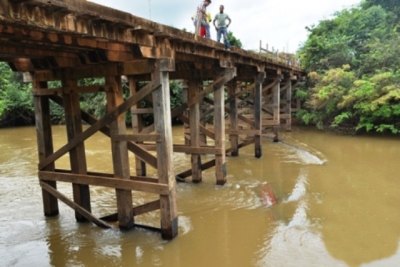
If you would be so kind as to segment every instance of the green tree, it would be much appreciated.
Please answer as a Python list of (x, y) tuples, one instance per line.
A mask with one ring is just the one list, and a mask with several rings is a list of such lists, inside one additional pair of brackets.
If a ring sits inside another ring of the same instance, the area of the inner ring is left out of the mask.
[(14, 126), (26, 124), (32, 124), (34, 120), (33, 104), (32, 100), (31, 85), (22, 82), (22, 75), (17, 73), (12, 72), (9, 66), (5, 63), (0, 62), (0, 125)]
[(301, 96), (307, 98), (305, 107), (296, 115), (306, 124), (313, 124), (320, 128), (331, 127), (347, 127), (360, 132), (388, 132), (394, 134), (400, 134), (400, 84), (398, 66), (400, 66), (400, 35), (399, 10), (397, 1), (381, 0), (366, 0), (358, 7), (338, 12), (333, 19), (321, 21), (318, 25), (308, 28), (310, 34), (307, 40), (299, 51), (299, 55), (303, 67), (310, 72), (308, 83), (310, 90)]
[(236, 38), (230, 30), (227, 35), (228, 40), (231, 46), (238, 47), (238, 48), (242, 48), (242, 41), (241, 43), (240, 39)]

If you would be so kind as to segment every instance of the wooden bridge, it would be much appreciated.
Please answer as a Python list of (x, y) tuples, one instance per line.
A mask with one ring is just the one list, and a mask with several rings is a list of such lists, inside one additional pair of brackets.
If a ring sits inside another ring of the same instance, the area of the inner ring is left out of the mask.
[[(134, 16), (130, 14), (81, 0), (0, 0), (0, 60), (8, 63), (14, 71), (28, 73), (32, 80), (39, 156), (38, 174), (43, 196), (44, 213), (47, 217), (59, 214), (58, 199), (74, 209), (77, 221), (90, 221), (102, 227), (111, 227), (110, 222), (118, 222), (119, 228), (128, 229), (135, 227), (135, 217), (156, 210), (160, 211), (160, 231), (164, 239), (173, 239), (177, 234), (176, 177), (179, 181), (191, 176), (194, 183), (202, 182), (202, 170), (214, 167), (217, 185), (223, 185), (226, 181), (226, 155), (238, 156), (240, 147), (255, 143), (255, 157), (262, 157), (261, 136), (269, 129), (279, 130), (280, 124), (290, 129), (292, 108), (292, 88), (302, 74), (300, 68), (287, 61), (233, 48), (227, 52), (222, 45), (208, 39), (198, 39), (192, 34)], [(88, 170), (85, 154), (85, 141), (99, 131), (110, 138), (113, 166), (113, 173), (100, 173)], [(104, 216), (92, 215), (89, 186), (101, 186), (115, 188), (117, 213)], [(50, 100), (61, 105), (65, 112), (68, 142), (58, 150), (54, 152), (49, 107)], [(105, 117), (97, 118), (80, 109), (79, 95), (103, 91), (107, 100)], [(184, 89), (184, 104), (171, 110), (169, 83), (171, 79), (180, 81)], [(182, 144), (173, 144), (171, 121), (172, 117), (179, 117), (186, 125), (186, 143)], [(191, 169), (175, 175), (172, 157), (174, 152), (191, 154)], [(133, 207), (132, 191), (140, 191), (158, 195), (158, 200)], [(57, 190), (57, 182), (71, 183), (73, 188), (73, 201)], [(55, 162), (65, 154), (69, 155), (71, 169), (67, 170), (55, 169)], [(101, 85), (82, 86), (81, 79), (99, 77), (105, 80)], [(142, 122), (142, 116), (149, 113), (154, 115), (154, 124), (145, 127)], [(133, 130), (128, 130), (125, 123), (125, 114), (131, 112)], [(124, 98), (122, 88), (123, 79), (129, 83), (130, 95)], [(157, 177), (149, 177), (146, 170), (149, 166), (156, 169)], [(202, 155), (214, 155), (214, 160), (202, 162)], [(62, 85), (56, 88), (49, 87), (51, 81), (57, 81)], [(150, 108), (141, 106), (142, 99), (152, 104)], [(135, 162), (129, 162), (129, 152), (135, 153)], [(136, 174), (131, 173), (130, 165), (135, 166)], [(90, 125), (83, 131), (82, 121)], [(229, 135), (230, 147), (225, 143)]]

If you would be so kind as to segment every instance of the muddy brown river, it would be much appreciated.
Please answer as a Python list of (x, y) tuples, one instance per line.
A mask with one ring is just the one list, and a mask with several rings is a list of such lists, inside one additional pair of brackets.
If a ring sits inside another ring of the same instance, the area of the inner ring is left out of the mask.
[[(238, 158), (227, 158), (228, 183), (222, 187), (215, 185), (214, 173), (212, 169), (204, 173), (204, 182), (200, 184), (178, 183), (177, 189), (179, 220), (179, 236), (171, 242), (163, 241), (159, 234), (140, 229), (124, 232), (115, 229), (105, 230), (88, 223), (82, 224), (75, 223), (74, 212), (60, 201), (60, 216), (46, 219), (43, 215), (41, 193), (37, 177), (37, 158), (35, 128), (30, 127), (0, 130), (0, 266), (117, 266), (228, 267), (265, 266), (277, 267), (342, 266), (400, 266), (400, 143), (398, 138), (364, 137), (343, 136), (311, 130), (299, 129), (282, 135), (282, 142), (274, 143), (267, 139), (263, 140), (263, 158), (254, 159), (252, 146), (242, 149)], [(109, 140), (99, 134), (86, 141), (88, 167), (90, 171), (107, 172), (112, 171)], [(92, 207), (94, 214), (100, 216), (115, 213), (115, 194), (113, 190), (100, 187), (91, 187)], [(176, 171), (185, 170), (189, 165), (190, 158), (184, 154), (177, 154), (173, 157)], [(56, 149), (65, 143), (66, 137), (65, 128), (53, 127), (54, 140)], [(157, 225), (159, 218), (157, 212), (136, 218), (136, 222)], [(266, 188), (271, 188), (279, 201), (271, 207), (265, 197)], [(139, 204), (153, 196), (134, 192), (134, 203)], [(71, 197), (71, 184), (59, 183), (59, 190)], [(178, 127), (174, 129), (175, 142), (183, 142), (182, 128)], [(68, 157), (63, 157), (55, 164), (59, 168), (67, 168), (69, 163)]]

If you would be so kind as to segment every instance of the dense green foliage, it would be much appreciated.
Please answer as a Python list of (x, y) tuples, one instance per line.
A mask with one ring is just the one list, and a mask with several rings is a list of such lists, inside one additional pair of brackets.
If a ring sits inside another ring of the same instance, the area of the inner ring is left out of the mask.
[(235, 47), (242, 48), (242, 44), (241, 40), (235, 37), (231, 31), (229, 31), (227, 35), (227, 39), (228, 39), (231, 46)]
[(15, 73), (13, 73), (7, 64), (0, 62), (0, 125), (3, 124), (14, 126), (26, 124), (33, 123), (34, 119), (33, 105), (31, 93), (31, 85), (22, 83), (22, 75)]
[(302, 65), (309, 74), (307, 86), (311, 89), (307, 92), (301, 89), (297, 95), (306, 101), (305, 109), (300, 110), (297, 115), (305, 124), (313, 124), (320, 128), (330, 127), (351, 129), (356, 131), (400, 133), (400, 8), (396, 0), (365, 0), (358, 7), (337, 13), (333, 19), (321, 21), (318, 25), (309, 28), (309, 37), (299, 52)]

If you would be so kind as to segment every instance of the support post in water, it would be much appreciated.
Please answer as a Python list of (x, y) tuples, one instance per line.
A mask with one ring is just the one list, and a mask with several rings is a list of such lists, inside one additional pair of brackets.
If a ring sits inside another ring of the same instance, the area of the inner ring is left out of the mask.
[[(189, 81), (188, 96), (189, 116), (190, 138), (190, 144), (192, 148), (200, 148), (200, 99), (198, 99), (202, 84), (198, 81), (192, 80)], [(192, 176), (192, 180), (194, 183), (198, 183), (202, 181), (201, 158), (201, 154), (191, 154)]]
[[(132, 130), (133, 134), (140, 134), (143, 128), (143, 125), (142, 116), (139, 111), (138, 113), (137, 111), (140, 107), (140, 106), (139, 102), (131, 107), (131, 116)], [(137, 156), (135, 156), (135, 161), (136, 175), (139, 176), (146, 176), (146, 163)], [(128, 77), (128, 78), (131, 97), (137, 95), (138, 91), (139, 91), (138, 84), (137, 80), (133, 77), (132, 76)]]
[(161, 184), (168, 185), (169, 191), (169, 195), (160, 195), (161, 228), (162, 238), (169, 240), (174, 238), (178, 233), (177, 205), (176, 204), (176, 183), (172, 165), (173, 147), (170, 102), (169, 75), (169, 71), (174, 71), (174, 62), (170, 59), (161, 59), (156, 61), (156, 67), (152, 74), (152, 81), (162, 84), (159, 88), (154, 91), (152, 96), (153, 100), (154, 117), (154, 121), (156, 133), (160, 135), (160, 142), (157, 142), (157, 160), (159, 183)]
[(217, 78), (216, 80), (221, 80), (221, 82), (216, 84), (214, 88), (214, 122), (215, 144), (215, 148), (219, 149), (220, 153), (215, 155), (215, 171), (217, 183), (219, 185), (224, 185), (226, 182), (226, 166), (225, 143), (225, 107), (224, 88), (225, 84), (232, 80), (236, 75), (236, 68), (227, 68), (222, 72), (222, 76)]
[[(79, 100), (79, 95), (77, 92), (77, 80), (73, 79), (67, 78), (67, 73), (64, 72), (62, 81), (63, 89), (63, 100), (68, 140), (69, 142), (82, 133), (82, 121)], [(87, 166), (85, 152), (85, 147), (83, 142), (80, 143), (69, 151), (71, 169), (71, 173), (80, 174), (87, 174)], [(84, 208), (90, 213), (91, 212), (90, 193), (88, 185), (83, 185), (72, 183), (74, 202)], [(88, 220), (79, 212), (75, 211), (75, 217), (78, 222), (84, 222)]]
[(273, 125), (274, 138), (274, 142), (278, 142), (279, 141), (279, 137), (280, 117), (280, 91), (281, 77), (278, 77), (279, 81), (277, 82), (273, 88), (273, 119), (274, 127)]
[(256, 75), (255, 79), (254, 96), (254, 129), (258, 132), (254, 135), (255, 145), (255, 157), (257, 158), (261, 158), (262, 154), (261, 133), (262, 135), (262, 85), (266, 77), (266, 73), (264, 72), (260, 72)]
[[(130, 180), (130, 172), (127, 141), (116, 140), (116, 136), (126, 134), (125, 114), (120, 114), (110, 125), (112, 155), (113, 163), (114, 175), (120, 178)], [(130, 190), (116, 189), (117, 205), (119, 227), (122, 229), (129, 229), (134, 227), (134, 221), (132, 209), (133, 205), (132, 196), (132, 191)], [(113, 110), (118, 106), (124, 102), (121, 81), (121, 76), (110, 76), (106, 78), (106, 82), (107, 108), (110, 113)]]
[(236, 94), (237, 90), (237, 83), (236, 79), (235, 79), (228, 83), (229, 105), (230, 113), (229, 111), (230, 123), (230, 132), (231, 130), (230, 136), (231, 152), (231, 156), (235, 157), (239, 156), (239, 149), (238, 145), (239, 145), (238, 125), (238, 103)]
[[(53, 154), (53, 142), (51, 126), (50, 113), (49, 96), (39, 96), (35, 95), (34, 98), (35, 113), (36, 131), (38, 148), (39, 164), (42, 162), (48, 157)], [(52, 195), (48, 192), (42, 188), (43, 207), (45, 216), (55, 216), (59, 214), (58, 202), (57, 198)], [(41, 81), (36, 80), (35, 75), (33, 81), (33, 86), (34, 90), (48, 90), (47, 82)], [(54, 171), (55, 167), (55, 163), (51, 163), (44, 168), (39, 170)], [(56, 190), (57, 187), (55, 181), (42, 181)]]

